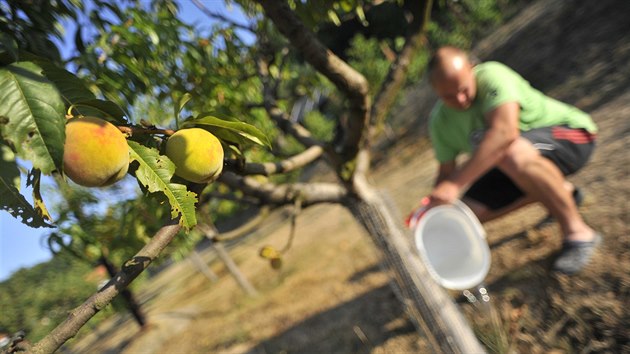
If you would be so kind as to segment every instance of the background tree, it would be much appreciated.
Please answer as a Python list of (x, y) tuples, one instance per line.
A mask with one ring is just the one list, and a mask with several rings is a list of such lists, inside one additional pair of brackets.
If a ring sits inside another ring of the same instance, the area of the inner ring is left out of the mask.
[[(85, 40), (80, 26), (75, 37), (80, 56), (72, 60), (80, 79), (56, 66), (54, 62), (33, 56), (25, 38), (18, 35), (27, 27), (7, 29), (8, 36), (3, 37), (2, 57), (7, 64), (0, 73), (0, 83), (8, 103), (29, 108), (28, 113), (7, 109), (1, 113), (9, 120), (2, 122), (3, 144), (33, 163), (33, 187), (39, 196), (38, 173), (59, 174), (62, 170), (64, 112), (73, 115), (98, 115), (118, 125), (129, 137), (132, 160), (131, 175), (137, 179), (142, 194), (166, 200), (170, 206), (170, 222), (157, 230), (154, 237), (126, 263), (112, 281), (73, 312), (69, 318), (36, 346), (35, 350), (45, 352), (56, 349), (145, 269), (174, 238), (181, 227), (192, 229), (197, 222), (196, 207), (215, 218), (223, 203), (215, 203), (216, 209), (205, 208), (221, 197), (228, 200), (254, 200), (257, 205), (297, 205), (302, 208), (321, 203), (340, 203), (347, 206), (373, 236), (401, 233), (400, 225), (392, 224), (391, 209), (367, 181), (376, 127), (385, 119), (407, 77), (412, 60), (422, 47), (431, 9), (431, 1), (401, 3), (400, 12), (409, 19), (404, 37), (382, 42), (379, 48), (390, 68), (376, 73), (371, 80), (381, 85), (372, 90), (365, 77), (324, 46), (314, 31), (323, 17), (339, 23), (347, 16), (357, 16), (362, 24), (369, 24), (365, 11), (372, 3), (355, 1), (338, 1), (328, 8), (317, 2), (238, 2), (251, 17), (249, 25), (225, 21), (205, 35), (176, 19), (177, 5), (171, 1), (153, 1), (146, 7), (133, 2), (122, 8), (95, 0), (96, 8), (89, 15), (99, 35)], [(209, 186), (189, 184), (172, 177), (174, 168), (160, 152), (161, 145), (175, 129), (198, 126), (213, 132), (221, 139), (228, 153), (227, 168), (217, 183)], [(12, 198), (3, 207), (18, 216), (44, 224), (49, 217), (41, 198), (36, 198), (36, 209), (26, 205), (15, 187), (6, 187)], [(297, 182), (293, 173), (317, 161), (324, 161), (337, 176), (338, 183)], [(325, 91), (330, 98), (317, 115), (291, 117), (290, 110), (305, 97), (314, 95)], [(80, 247), (97, 246), (103, 241), (77, 237), (80, 232), (94, 234), (82, 227), (68, 232)], [(12, 4), (9, 11), (14, 20), (24, 16), (19, 6)], [(433, 333), (439, 345), (449, 345), (445, 333)], [(70, 7), (50, 11), (53, 16), (63, 16)], [(244, 31), (256, 39), (252, 43), (242, 38), (239, 31)], [(355, 48), (365, 45), (368, 51), (375, 48), (357, 38)], [(45, 96), (47, 109), (33, 103)], [(14, 168), (16, 162), (6, 158), (3, 163)], [(33, 88), (20, 98), (16, 91)], [(111, 18), (102, 18), (103, 9), (111, 12)], [(206, 9), (210, 17), (226, 20)], [(255, 179), (255, 175), (270, 176), (268, 180)], [(34, 88), (32, 79), (45, 85)], [(231, 117), (246, 118), (248, 125)], [(239, 207), (222, 207), (231, 213)], [(115, 214), (105, 212), (105, 220)], [(413, 77), (421, 70), (416, 66)], [(26, 12), (26, 18), (37, 17)], [(18, 122), (29, 122), (23, 128)]]

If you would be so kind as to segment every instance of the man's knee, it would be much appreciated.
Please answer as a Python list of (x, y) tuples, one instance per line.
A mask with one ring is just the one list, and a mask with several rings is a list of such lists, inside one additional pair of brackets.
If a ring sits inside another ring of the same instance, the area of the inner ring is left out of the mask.
[(503, 156), (500, 160), (497, 165), (498, 168), (508, 175), (519, 175), (526, 171), (529, 166), (536, 163), (542, 156), (529, 141), (523, 138), (519, 138), (510, 145)]

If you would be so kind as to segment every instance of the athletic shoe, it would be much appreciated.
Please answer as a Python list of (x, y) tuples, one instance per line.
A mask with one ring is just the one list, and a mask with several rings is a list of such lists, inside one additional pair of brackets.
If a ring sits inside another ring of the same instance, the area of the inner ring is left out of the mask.
[(553, 265), (553, 270), (564, 274), (571, 275), (580, 271), (590, 260), (595, 250), (602, 241), (602, 236), (596, 232), (595, 237), (592, 241), (576, 241), (568, 240), (564, 241), (560, 254), (556, 259)]

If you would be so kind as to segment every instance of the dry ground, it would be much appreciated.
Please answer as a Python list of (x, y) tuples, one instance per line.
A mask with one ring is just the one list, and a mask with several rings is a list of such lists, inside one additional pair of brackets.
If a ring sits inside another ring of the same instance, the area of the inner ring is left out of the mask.
[[(478, 47), (483, 59), (500, 59), (525, 75), (532, 84), (591, 113), (601, 129), (597, 149), (589, 165), (570, 179), (585, 190), (587, 197), (581, 211), (587, 222), (604, 234), (604, 242), (590, 265), (581, 274), (571, 277), (552, 275), (547, 271), (562, 241), (556, 224), (538, 230), (533, 227), (546, 213), (537, 205), (486, 225), (493, 261), (486, 283), (492, 298), (490, 310), (479, 309), (462, 300), (460, 294), (451, 294), (491, 351), (527, 353), (629, 353), (630, 254), (629, 250), (630, 198), (630, 29), (628, 1), (583, 1), (545, 1), (544, 7), (521, 17)], [(385, 353), (432, 352), (407, 319), (379, 267), (379, 256), (369, 238), (343, 207), (324, 205), (305, 210), (299, 217), (297, 235), (278, 272), (256, 254), (264, 244), (282, 248), (289, 236), (289, 224), (280, 213), (273, 216), (252, 236), (230, 252), (261, 295), (254, 298), (244, 295), (220, 263), (210, 263), (221, 279), (212, 284), (188, 262), (180, 262), (160, 272), (139, 292), (152, 325), (141, 332), (126, 314), (113, 317), (63, 350), (76, 353)], [(435, 165), (431, 160), (431, 152), (418, 134), (410, 134), (393, 147), (375, 167), (372, 182), (393, 197), (400, 210), (409, 211), (429, 188)], [(426, 109), (427, 103), (417, 99), (418, 110)], [(206, 250), (201, 254), (209, 260), (213, 253)]]

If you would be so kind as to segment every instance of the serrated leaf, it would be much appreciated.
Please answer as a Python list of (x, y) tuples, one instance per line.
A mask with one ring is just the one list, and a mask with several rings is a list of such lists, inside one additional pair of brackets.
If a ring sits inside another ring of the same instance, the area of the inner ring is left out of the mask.
[(41, 170), (44, 174), (49, 174), (56, 170), (62, 171), (63, 147), (65, 139), (65, 125), (64, 104), (58, 91), (51, 81), (42, 75), (42, 68), (31, 62), (19, 62), (0, 68), (0, 123), (0, 129), (3, 139), (15, 148), (19, 157), (32, 162), (34, 168)]
[(180, 225), (188, 229), (190, 229), (196, 225), (196, 217), (195, 204), (197, 200), (195, 193), (188, 191), (185, 185), (170, 182), (175, 170), (174, 164), (165, 156), (159, 154), (158, 150), (146, 147), (134, 141), (127, 141), (130, 148), (130, 156), (132, 161), (137, 161), (139, 166), (135, 173), (138, 180), (150, 193), (161, 192), (167, 197), (171, 207), (171, 217), (175, 218), (180, 215)]
[[(218, 132), (214, 135), (219, 135), (222, 129), (238, 135), (240, 141), (233, 141), (231, 142), (239, 143), (246, 142), (253, 143), (271, 148), (271, 144), (267, 136), (254, 126), (243, 122), (234, 121), (230, 121), (218, 118), (212, 115), (203, 114), (198, 117), (186, 120), (182, 127), (204, 126), (213, 133)], [(225, 134), (227, 138), (231, 135)], [(232, 137), (231, 139), (238, 140)]]
[(33, 207), (19, 191), (19, 185), (20, 173), (17, 165), (15, 161), (9, 160), (4, 158), (4, 153), (0, 161), (0, 209), (8, 212), (14, 217), (19, 220), (24, 224), (30, 227), (53, 227), (46, 223), (44, 219), (40, 217)]

